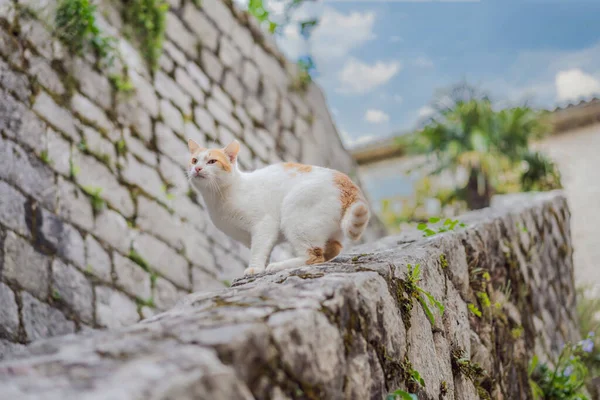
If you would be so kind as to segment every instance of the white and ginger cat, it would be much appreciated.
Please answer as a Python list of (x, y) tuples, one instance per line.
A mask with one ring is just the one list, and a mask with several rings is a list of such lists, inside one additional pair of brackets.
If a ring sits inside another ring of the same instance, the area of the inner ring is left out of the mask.
[[(326, 262), (337, 256), (341, 252), (343, 235), (352, 240), (358, 240), (366, 227), (370, 217), (368, 205), (360, 189), (343, 173), (330, 169), (294, 163), (275, 164), (250, 172), (243, 172), (237, 166), (237, 156), (241, 145), (235, 140), (223, 149), (206, 149), (190, 139), (188, 145), (191, 154), (187, 172), (193, 187), (200, 192), (205, 202), (212, 221), (221, 231), (250, 248), (250, 263), (244, 274), (256, 274), (266, 270), (273, 271)], [(286, 239), (292, 246), (297, 258), (272, 263), (265, 267), (274, 245)]]

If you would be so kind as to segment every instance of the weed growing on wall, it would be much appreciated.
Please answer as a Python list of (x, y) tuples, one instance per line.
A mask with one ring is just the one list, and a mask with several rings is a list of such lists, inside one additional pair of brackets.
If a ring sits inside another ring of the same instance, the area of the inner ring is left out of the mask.
[(163, 0), (127, 0), (123, 9), (123, 13), (124, 21), (132, 27), (135, 35), (140, 44), (142, 53), (148, 64), (153, 71), (158, 67), (158, 61), (161, 56), (166, 26), (166, 15), (169, 5)]
[(418, 286), (418, 283), (421, 279), (421, 275), (420, 264), (416, 264), (413, 268), (412, 264), (408, 264), (408, 271), (405, 275), (405, 279), (402, 282), (403, 289), (406, 296), (403, 300), (404, 306), (403, 308), (405, 312), (412, 310), (412, 299), (415, 298), (420, 302), (427, 317), (433, 326), (435, 323), (435, 318), (431, 308), (437, 308), (440, 314), (443, 315), (445, 309), (443, 304), (435, 299), (430, 293)]
[(558, 358), (553, 367), (546, 363), (540, 363), (538, 357), (534, 356), (529, 367), (530, 384), (532, 388), (534, 398), (548, 400), (587, 400), (588, 398), (584, 391), (586, 379), (589, 373), (585, 361), (593, 351), (594, 347), (593, 335), (589, 335), (587, 338), (574, 345), (565, 345), (562, 350)]
[(112, 65), (116, 56), (116, 51), (114, 45), (115, 39), (109, 36), (104, 36), (96, 24), (94, 14), (96, 10), (96, 6), (91, 4), (90, 0), (60, 0), (55, 16), (56, 32), (57, 36), (66, 44), (71, 51), (77, 54), (81, 54), (89, 45), (93, 49), (100, 60), (107, 65)]
[(418, 400), (418, 397), (414, 394), (399, 389), (391, 393), (387, 396), (386, 400)]
[(428, 219), (430, 224), (439, 224), (436, 226), (431, 226), (426, 223), (422, 223), (418, 224), (417, 228), (423, 232), (423, 236), (426, 237), (432, 236), (437, 234), (455, 230), (458, 227), (465, 227), (466, 225), (457, 220), (447, 219), (440, 225), (441, 218), (436, 217), (432, 217)]

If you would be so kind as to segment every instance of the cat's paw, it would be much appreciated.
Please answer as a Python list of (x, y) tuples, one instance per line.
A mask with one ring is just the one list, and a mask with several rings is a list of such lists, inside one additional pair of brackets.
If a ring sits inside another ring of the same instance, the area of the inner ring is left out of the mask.
[(265, 269), (264, 267), (250, 266), (244, 270), (244, 275), (252, 275), (260, 273), (265, 271)]

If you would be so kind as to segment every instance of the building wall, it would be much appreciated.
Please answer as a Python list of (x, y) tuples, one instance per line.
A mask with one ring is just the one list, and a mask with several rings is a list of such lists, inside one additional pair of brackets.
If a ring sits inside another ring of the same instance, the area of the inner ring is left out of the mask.
[[(99, 67), (91, 50), (74, 57), (52, 34), (56, 1), (0, 1), (0, 346), (92, 328), (115, 327), (130, 324), (171, 306), (185, 293), (221, 288), (243, 272), (249, 252), (214, 228), (190, 188), (183, 169), (187, 161), (187, 137), (204, 144), (226, 145), (235, 137), (242, 143), (239, 165), (248, 170), (284, 160), (306, 162), (338, 169), (356, 178), (354, 162), (342, 145), (320, 89), (312, 84), (305, 93), (290, 89), (297, 76), (294, 65), (287, 62), (247, 15), (219, 0), (203, 0), (201, 9), (191, 0), (172, 0), (166, 19), (166, 38), (158, 69), (151, 73), (136, 44), (127, 40), (119, 1), (101, 1), (95, 16), (103, 33), (114, 36), (122, 58), (109, 68)], [(118, 92), (109, 79), (116, 72), (127, 71), (135, 90), (131, 93)], [(380, 231), (372, 227), (367, 236), (377, 237)]]

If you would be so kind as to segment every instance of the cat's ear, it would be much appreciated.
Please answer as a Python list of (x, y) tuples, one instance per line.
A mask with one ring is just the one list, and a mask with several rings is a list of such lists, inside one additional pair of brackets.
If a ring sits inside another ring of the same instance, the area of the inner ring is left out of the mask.
[(188, 142), (188, 146), (190, 153), (194, 154), (196, 152), (202, 148), (198, 143), (191, 139), (189, 139)]
[(230, 144), (225, 147), (223, 151), (228, 157), (231, 163), (235, 162), (236, 159), (240, 149), (240, 144), (237, 140), (233, 140)]

